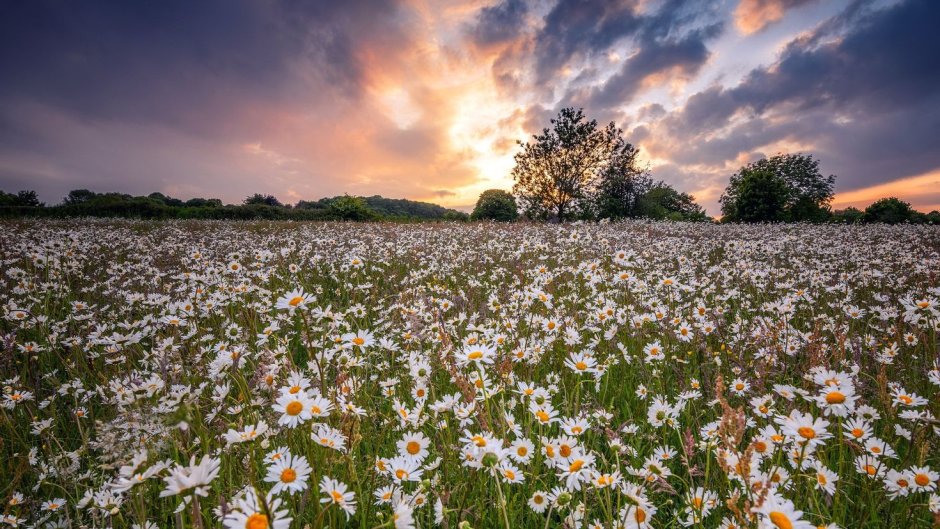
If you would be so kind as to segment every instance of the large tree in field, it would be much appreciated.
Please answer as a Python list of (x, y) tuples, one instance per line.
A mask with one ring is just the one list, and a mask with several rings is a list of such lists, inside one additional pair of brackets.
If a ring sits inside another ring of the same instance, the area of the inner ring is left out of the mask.
[(524, 149), (515, 156), (516, 165), (511, 172), (515, 182), (513, 190), (528, 217), (541, 219), (550, 218), (561, 220), (571, 217), (577, 210), (585, 207), (592, 200), (598, 179), (610, 164), (617, 151), (632, 147), (620, 138), (622, 133), (612, 121), (607, 127), (599, 128), (596, 120), (587, 120), (581, 109), (565, 108), (551, 122), (552, 127), (543, 129), (542, 134), (535, 135), (529, 143), (518, 142)]
[[(819, 170), (819, 161), (808, 155), (798, 154), (780, 154), (751, 163), (743, 167), (731, 177), (729, 184), (720, 199), (724, 219), (731, 221), (752, 221), (773, 220), (796, 221), (817, 221), (826, 219), (830, 216), (829, 204), (833, 196), (835, 175), (823, 176)], [(753, 188), (755, 178), (772, 187), (763, 190)], [(758, 199), (770, 201), (765, 207), (751, 202)], [(754, 218), (757, 211), (763, 211), (769, 218)], [(769, 194), (770, 190), (776, 193), (772, 198)]]

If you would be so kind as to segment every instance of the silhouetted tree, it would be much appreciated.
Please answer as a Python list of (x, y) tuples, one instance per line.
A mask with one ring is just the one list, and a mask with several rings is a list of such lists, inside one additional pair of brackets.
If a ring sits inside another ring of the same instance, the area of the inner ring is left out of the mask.
[(265, 195), (258, 193), (256, 193), (246, 198), (243, 202), (246, 205), (259, 205), (276, 206), (278, 207), (283, 206), (275, 196), (271, 195)]
[(470, 216), (471, 220), (483, 220), (512, 221), (518, 219), (518, 211), (515, 199), (511, 194), (503, 190), (497, 189), (491, 189), (483, 192), (479, 197), (475, 207)]
[[(720, 199), (724, 220), (746, 222), (772, 220), (795, 221), (820, 221), (829, 218), (829, 204), (833, 196), (835, 175), (823, 176), (819, 170), (819, 163), (811, 155), (797, 154), (780, 154), (745, 165), (731, 177), (729, 184)], [(779, 196), (770, 197), (767, 190), (762, 191), (749, 186), (747, 198), (742, 195), (746, 179), (754, 182), (755, 177), (769, 184)], [(764, 206), (746, 202), (758, 198), (772, 201)]]
[(37, 193), (32, 190), (22, 190), (14, 194), (0, 191), (0, 206), (33, 207), (42, 207), (45, 205), (39, 201)]
[(210, 199), (196, 197), (188, 200), (184, 204), (184, 206), (189, 207), (222, 207), (223, 205), (221, 199), (212, 198)]
[(598, 178), (610, 163), (617, 150), (632, 147), (620, 138), (622, 131), (611, 122), (607, 127), (599, 128), (596, 120), (587, 121), (581, 109), (565, 108), (551, 121), (552, 129), (544, 128), (541, 135), (534, 135), (530, 143), (518, 142), (524, 148), (515, 157), (516, 164), (512, 171), (514, 182), (513, 193), (519, 200), (527, 216), (534, 218), (551, 218), (563, 220), (571, 216), (580, 204), (592, 197)]
[(864, 213), (864, 221), (868, 223), (879, 223), (894, 224), (906, 222), (916, 222), (920, 221), (920, 214), (912, 208), (910, 204), (895, 197), (889, 197), (880, 199), (868, 206)]
[(837, 210), (832, 213), (832, 221), (841, 223), (852, 224), (860, 222), (864, 219), (864, 212), (854, 207), (848, 207), (842, 210)]
[(639, 167), (638, 155), (640, 151), (632, 145), (619, 138), (617, 147), (614, 151), (609, 162), (600, 175), (595, 196), (596, 217), (615, 219), (639, 216), (639, 199), (653, 189), (654, 183), (647, 169)]
[(166, 205), (176, 207), (181, 207), (185, 204), (182, 200), (175, 198), (171, 197), (159, 192), (155, 192), (148, 195), (148, 198), (158, 201)]
[(92, 199), (98, 196), (98, 193), (85, 189), (77, 189), (69, 192), (67, 196), (63, 200), (66, 205), (76, 205)]

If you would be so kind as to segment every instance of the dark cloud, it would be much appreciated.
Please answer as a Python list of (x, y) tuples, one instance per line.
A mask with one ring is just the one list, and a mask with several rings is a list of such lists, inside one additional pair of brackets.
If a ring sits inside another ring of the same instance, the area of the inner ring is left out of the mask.
[[(8, 73), (0, 87), (0, 98), (8, 102), (26, 99), (58, 107), (89, 118), (147, 121), (204, 133), (218, 130), (237, 115), (232, 108), (259, 100), (278, 101), (289, 96), (287, 91), (297, 79), (294, 67), (306, 62), (315, 64), (319, 73), (346, 94), (359, 85), (360, 69), (352, 50), (351, 20), (334, 2), (306, 3), (302, 9), (265, 2), (232, 1), (102, 2), (77, 3), (39, 0), (34, 2), (9, 2), (0, 7), (0, 70)], [(343, 3), (350, 12), (362, 7), (356, 3)]]
[(940, 17), (940, 3), (924, 0), (910, 0), (888, 8), (860, 10), (857, 3), (814, 33), (791, 41), (773, 65), (753, 70), (738, 86), (732, 88), (712, 87), (690, 97), (682, 109), (664, 118), (654, 133), (674, 138), (669, 154), (676, 162), (690, 164), (718, 164), (775, 142), (788, 141), (798, 144), (811, 144), (826, 170), (839, 174), (838, 189), (847, 190), (918, 174), (940, 167), (940, 152), (935, 147), (940, 124), (940, 38), (933, 21)]
[(544, 83), (556, 76), (562, 67), (576, 57), (585, 57), (595, 53), (606, 51), (617, 40), (632, 34), (640, 28), (643, 18), (637, 13), (633, 2), (602, 0), (560, 0), (545, 17), (544, 24), (535, 37), (535, 74), (537, 83)]
[(512, 40), (526, 30), (525, 23), (525, 18), (528, 12), (528, 8), (524, 0), (505, 0), (495, 4), (481, 9), (469, 32), (475, 42), (482, 45), (488, 45), (500, 43)]
[(654, 41), (643, 43), (637, 52), (624, 62), (619, 72), (611, 77), (591, 95), (590, 104), (598, 108), (608, 108), (628, 103), (639, 90), (646, 79), (651, 75), (676, 69), (683, 75), (689, 77), (694, 76), (710, 56), (705, 41), (720, 32), (722, 25), (716, 24), (693, 32), (677, 40)]
[(546, 17), (544, 25), (534, 37), (535, 83), (542, 84), (558, 78), (560, 69), (573, 62), (584, 64), (593, 56), (615, 52), (624, 57), (618, 69), (600, 85), (595, 84), (601, 71), (588, 65), (568, 86), (559, 106), (571, 105), (584, 106), (600, 112), (629, 103), (649, 78), (657, 74), (670, 72), (689, 78), (695, 75), (710, 56), (706, 43), (723, 32), (724, 24), (717, 10), (703, 3), (684, 0), (668, 0), (652, 12), (639, 12), (633, 2), (585, 1), (561, 0)]

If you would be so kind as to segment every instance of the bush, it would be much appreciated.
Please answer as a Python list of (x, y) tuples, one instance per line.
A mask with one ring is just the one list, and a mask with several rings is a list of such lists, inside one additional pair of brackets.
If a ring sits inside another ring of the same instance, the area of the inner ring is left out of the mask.
[(482, 192), (473, 211), (470, 216), (471, 220), (515, 221), (519, 215), (515, 199), (511, 194), (503, 190), (497, 189), (492, 189)]
[(864, 221), (868, 223), (877, 223), (894, 224), (908, 222), (918, 222), (922, 221), (921, 214), (914, 210), (909, 203), (903, 201), (895, 197), (889, 197), (878, 200), (866, 208), (864, 215)]

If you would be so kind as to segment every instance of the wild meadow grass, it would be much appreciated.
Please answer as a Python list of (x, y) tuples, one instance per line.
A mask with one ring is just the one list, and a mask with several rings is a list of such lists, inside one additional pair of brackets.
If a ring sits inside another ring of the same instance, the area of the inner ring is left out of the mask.
[(940, 229), (930, 226), (743, 226), (641, 222), (570, 225), (21, 221), (0, 223), (0, 375), (3, 379), (0, 434), (3, 523), (23, 527), (211, 527), (678, 528), (939, 527), (940, 450), (938, 330), (940, 326)]

